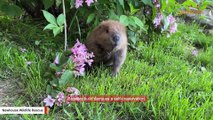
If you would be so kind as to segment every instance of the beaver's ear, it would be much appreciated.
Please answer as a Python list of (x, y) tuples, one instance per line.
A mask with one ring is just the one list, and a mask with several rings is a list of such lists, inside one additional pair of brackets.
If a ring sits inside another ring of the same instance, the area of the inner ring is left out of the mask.
[(105, 31), (103, 32), (109, 33), (109, 27), (110, 26), (106, 25), (101, 26), (104, 28), (101, 28)]
[(105, 28), (106, 33), (109, 33), (109, 27), (107, 25)]
[(109, 26), (105, 25), (101, 25), (99, 26), (102, 31), (108, 33), (109, 33)]

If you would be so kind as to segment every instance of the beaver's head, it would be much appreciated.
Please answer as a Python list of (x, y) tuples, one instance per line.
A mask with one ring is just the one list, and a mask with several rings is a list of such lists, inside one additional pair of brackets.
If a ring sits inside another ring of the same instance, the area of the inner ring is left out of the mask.
[(126, 28), (122, 24), (117, 21), (109, 20), (105, 21), (103, 21), (95, 30), (94, 32), (96, 33), (96, 38), (99, 44), (101, 44), (101, 45), (106, 47), (108, 51), (109, 50), (113, 50), (115, 48), (119, 48), (123, 43), (127, 43), (126, 32)]

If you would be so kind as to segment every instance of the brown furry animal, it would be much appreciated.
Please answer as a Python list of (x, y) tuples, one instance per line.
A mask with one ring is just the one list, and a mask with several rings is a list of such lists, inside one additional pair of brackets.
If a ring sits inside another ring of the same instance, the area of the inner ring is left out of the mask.
[(125, 26), (120, 23), (121, 22), (110, 20), (106, 20), (108, 21), (104, 21), (98, 26), (97, 26), (87, 38), (86, 43), (86, 47), (87, 47), (89, 51), (93, 52), (95, 56), (94, 61), (95, 64), (103, 62), (104, 63), (110, 65), (114, 66), (113, 67), (112, 75), (114, 76), (114, 75), (118, 74), (122, 64), (124, 63), (126, 57), (127, 51), (128, 40), (127, 39), (126, 29)]

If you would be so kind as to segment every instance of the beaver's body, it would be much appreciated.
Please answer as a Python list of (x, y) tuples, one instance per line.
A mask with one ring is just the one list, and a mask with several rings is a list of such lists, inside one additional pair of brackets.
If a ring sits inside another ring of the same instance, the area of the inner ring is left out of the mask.
[(86, 41), (86, 47), (87, 47), (89, 51), (93, 52), (95, 56), (94, 60), (94, 64), (102, 62), (105, 63), (112, 65), (113, 65), (113, 70), (112, 74), (115, 75), (120, 72), (119, 71), (121, 66), (124, 62), (126, 57), (127, 51), (127, 47), (128, 43), (127, 38), (126, 29), (122, 24), (117, 21), (110, 20), (104, 21), (100, 24), (100, 25), (96, 27), (88, 37)]

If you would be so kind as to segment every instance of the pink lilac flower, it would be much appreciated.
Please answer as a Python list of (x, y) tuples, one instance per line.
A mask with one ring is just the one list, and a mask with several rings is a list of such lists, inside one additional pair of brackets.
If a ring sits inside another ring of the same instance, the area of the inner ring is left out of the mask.
[(75, 8), (78, 8), (83, 5), (83, 0), (76, 0), (75, 3)]
[(79, 95), (80, 93), (80, 92), (77, 88), (73, 87), (69, 87), (65, 90), (69, 93), (72, 93), (67, 95), (65, 100), (66, 104), (69, 104), (73, 96)]
[(26, 52), (27, 50), (24, 48), (20, 48), (21, 53), (22, 52)]
[(64, 100), (64, 93), (63, 92), (59, 92), (57, 96), (56, 97), (56, 101), (55, 102), (57, 106), (62, 106), (62, 104)]
[(198, 54), (198, 50), (196, 49), (195, 48), (192, 52), (193, 57), (194, 56), (197, 56)]
[(77, 66), (74, 71), (74, 74), (77, 76), (79, 76), (83, 75), (85, 70), (84, 66)]
[(42, 101), (46, 104), (44, 105), (47, 106), (52, 107), (54, 105), (55, 99), (51, 99), (53, 98), (49, 95), (47, 95), (49, 96)]
[(54, 64), (59, 64), (59, 55), (57, 55), (54, 61)]
[(171, 25), (169, 29), (170, 34), (171, 33), (175, 33), (177, 30), (177, 23), (175, 23)]
[(167, 15), (167, 18), (169, 22), (169, 24), (173, 24), (175, 21), (175, 19), (172, 15), (171, 13), (168, 17)]
[(159, 8), (160, 8), (160, 4), (156, 4), (156, 7)]
[(69, 93), (74, 93), (70, 95), (79, 95), (80, 93), (80, 92), (77, 88), (73, 87), (69, 87), (65, 90)]
[(66, 92), (70, 92), (69, 93), (73, 92), (73, 91), (72, 87), (67, 87)]
[(87, 63), (90, 67), (93, 61), (92, 59), (94, 56), (94, 54), (92, 53), (88, 53), (88, 51), (85, 45), (81, 43), (77, 40), (77, 42), (73, 47), (71, 50), (72, 54), (70, 57), (71, 59), (74, 63), (74, 72), (75, 76), (82, 76), (84, 74), (85, 68), (84, 68)]
[(95, 1), (91, 0), (88, 0), (84, 1), (88, 4), (86, 5), (89, 6)]
[[(87, 58), (85, 62), (90, 66), (91, 66), (93, 61), (95, 60), (89, 58), (93, 58), (93, 57), (94, 56), (92, 52), (91, 54), (87, 56)], [(89, 57), (89, 56), (90, 56), (91, 57)]]
[(153, 22), (155, 26), (156, 27), (160, 25), (161, 21), (163, 18), (162, 14), (159, 13), (155, 18)]
[(158, 0), (154, 0), (152, 1), (155, 7), (158, 8), (158, 12), (159, 10), (161, 5), (160, 4)]

